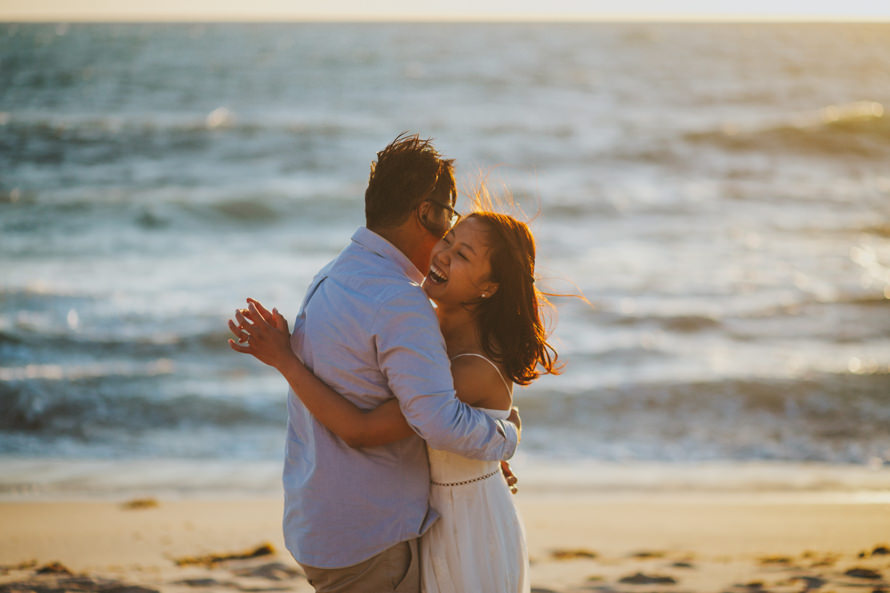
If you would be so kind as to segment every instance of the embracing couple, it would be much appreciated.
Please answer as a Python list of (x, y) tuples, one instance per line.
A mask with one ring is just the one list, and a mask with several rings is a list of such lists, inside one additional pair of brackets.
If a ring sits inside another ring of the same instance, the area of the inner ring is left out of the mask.
[(525, 385), (554, 368), (556, 353), (547, 343), (540, 310), (544, 300), (534, 286), (535, 245), (527, 225), (505, 214), (479, 210), (462, 218), (454, 209), (457, 195), (452, 161), (443, 159), (427, 139), (403, 135), (376, 155), (365, 196), (366, 227), (358, 228), (349, 245), (312, 280), (291, 334), (284, 316), (252, 299), (230, 321), (231, 347), (276, 368), (289, 383), (287, 448), (283, 479), (285, 496), (284, 529), (285, 543), (317, 592), (335, 593), (517, 593), (530, 590), (525, 533), (498, 463), (513, 456), (520, 437), (519, 416), (512, 409), (513, 384)]

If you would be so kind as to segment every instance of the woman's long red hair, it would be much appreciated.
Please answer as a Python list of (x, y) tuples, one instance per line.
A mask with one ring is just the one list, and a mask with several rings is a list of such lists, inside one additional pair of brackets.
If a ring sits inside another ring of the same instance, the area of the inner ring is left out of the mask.
[(478, 322), (484, 351), (489, 357), (503, 365), (512, 381), (520, 385), (527, 385), (542, 374), (558, 374), (557, 351), (547, 342), (547, 333), (542, 316), (542, 309), (550, 305), (547, 299), (535, 286), (535, 264), (536, 250), (534, 238), (526, 224), (511, 216), (490, 211), (478, 211), (467, 216), (481, 221), (488, 231), (490, 246), (491, 279), (499, 284), (498, 290), (491, 296), (478, 302)]

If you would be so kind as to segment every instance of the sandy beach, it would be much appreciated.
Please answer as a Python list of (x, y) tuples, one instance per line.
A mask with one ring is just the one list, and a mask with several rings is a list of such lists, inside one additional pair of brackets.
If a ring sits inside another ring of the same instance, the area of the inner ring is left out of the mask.
[[(533, 591), (566, 593), (582, 591), (789, 592), (890, 591), (890, 505), (880, 502), (812, 495), (676, 494), (561, 494), (520, 492), (518, 503), (526, 524), (530, 550)], [(99, 591), (105, 593), (129, 593), (205, 591), (288, 591), (299, 593), (312, 590), (283, 546), (280, 524), (281, 499), (166, 499), (129, 500), (0, 502), (0, 592)]]

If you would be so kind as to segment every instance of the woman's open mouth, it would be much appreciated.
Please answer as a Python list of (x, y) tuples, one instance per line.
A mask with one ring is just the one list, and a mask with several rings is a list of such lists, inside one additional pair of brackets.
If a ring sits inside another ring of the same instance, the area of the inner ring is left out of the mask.
[(447, 275), (440, 269), (434, 265), (431, 265), (430, 270), (428, 276), (435, 284), (441, 284), (447, 282)]

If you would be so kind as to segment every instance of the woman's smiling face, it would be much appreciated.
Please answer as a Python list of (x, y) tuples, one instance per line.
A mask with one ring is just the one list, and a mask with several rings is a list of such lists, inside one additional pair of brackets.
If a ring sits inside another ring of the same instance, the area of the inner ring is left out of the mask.
[(490, 249), (488, 238), (488, 231), (484, 223), (478, 219), (471, 216), (462, 220), (445, 235), (433, 248), (430, 270), (424, 282), (424, 288), (428, 296), (440, 305), (451, 304), (455, 305), (472, 303), (489, 296), (497, 289), (497, 283), (491, 282)]

